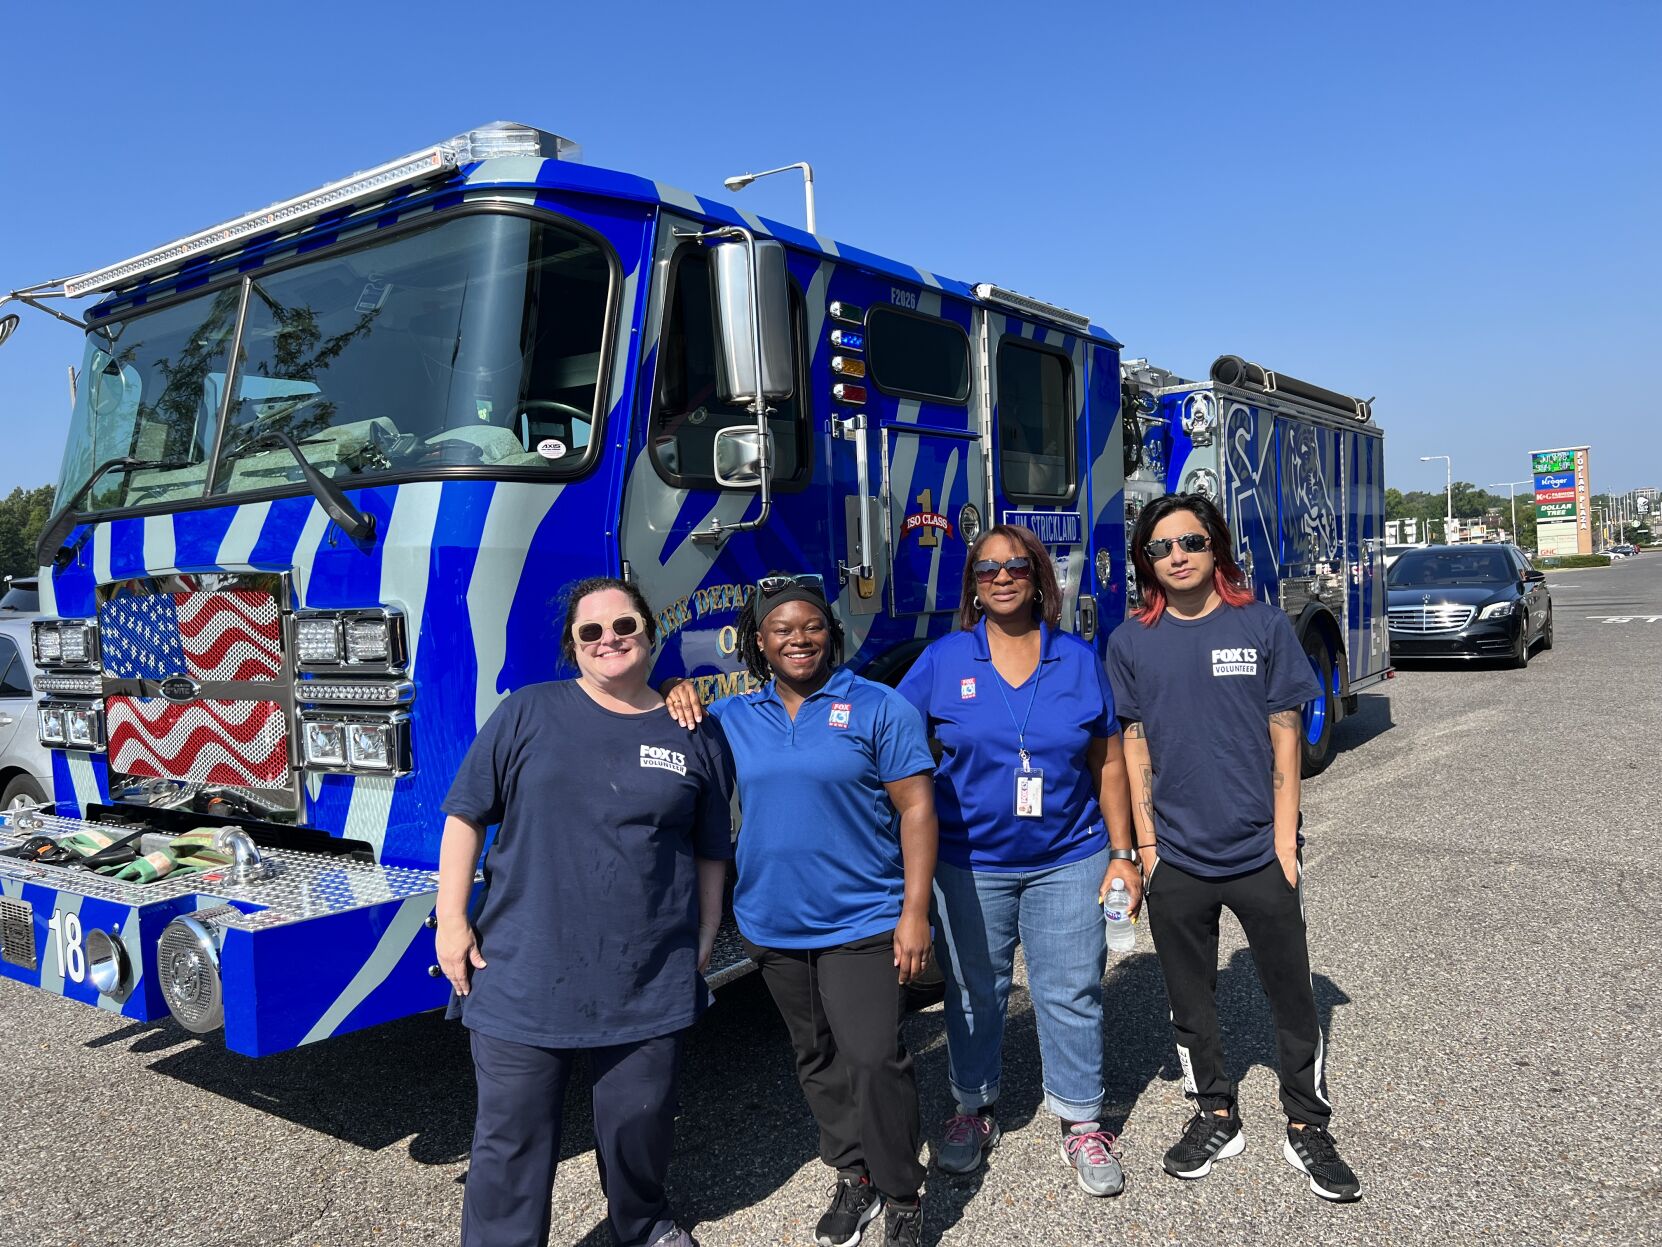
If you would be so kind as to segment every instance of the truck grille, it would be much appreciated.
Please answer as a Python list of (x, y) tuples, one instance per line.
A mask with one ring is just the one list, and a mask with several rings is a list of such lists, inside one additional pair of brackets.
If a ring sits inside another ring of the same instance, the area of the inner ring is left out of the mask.
[(1473, 607), (1455, 604), (1427, 604), (1411, 606), (1393, 606), (1388, 609), (1390, 631), (1401, 633), (1420, 634), (1457, 631), (1469, 624), (1475, 612)]
[(197, 575), (165, 575), (114, 584), (100, 589), (99, 632), (105, 690), (108, 748), (112, 777), (245, 789), (282, 790), (292, 787), (290, 729), (293, 720), (283, 617), (284, 588), (277, 575), (254, 573), (205, 573)]

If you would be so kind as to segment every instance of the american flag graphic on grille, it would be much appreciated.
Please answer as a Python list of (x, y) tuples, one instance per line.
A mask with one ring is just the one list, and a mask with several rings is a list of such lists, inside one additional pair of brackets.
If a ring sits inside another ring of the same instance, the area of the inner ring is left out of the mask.
[(287, 719), (277, 702), (201, 700), (181, 705), (158, 698), (113, 696), (106, 703), (111, 768), (131, 776), (166, 778), (198, 783), (263, 787), (282, 786), (288, 777)]
[[(198, 681), (271, 682), (282, 669), (281, 621), (277, 602), (270, 592), (242, 589), (213, 592), (191, 588), (176, 592), (116, 596), (99, 611), (101, 649), (106, 676), (123, 679), (162, 680), (184, 674)], [(288, 782), (288, 723), (279, 704), (266, 700), (200, 700), (179, 704), (157, 697), (113, 696), (107, 699), (108, 752), (112, 768), (130, 776), (165, 778), (197, 783), (268, 787)]]
[(116, 678), (161, 680), (182, 673), (200, 681), (271, 681), (279, 676), (282, 658), (279, 606), (270, 593), (257, 590), (192, 591), (111, 598), (100, 610), (100, 637), (106, 674)]

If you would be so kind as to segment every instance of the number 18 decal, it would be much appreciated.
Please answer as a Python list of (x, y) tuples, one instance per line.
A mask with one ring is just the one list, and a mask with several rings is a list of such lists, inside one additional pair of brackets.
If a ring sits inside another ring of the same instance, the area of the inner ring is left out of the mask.
[(58, 953), (58, 964), (64, 977), (78, 984), (84, 981), (86, 972), (86, 963), (81, 922), (78, 913), (55, 910), (48, 925)]

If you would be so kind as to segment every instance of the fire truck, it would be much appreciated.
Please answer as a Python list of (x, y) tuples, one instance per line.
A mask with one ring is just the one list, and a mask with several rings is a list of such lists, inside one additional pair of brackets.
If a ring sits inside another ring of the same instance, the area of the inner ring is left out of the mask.
[[(1126, 531), (1144, 504), (1168, 492), (1199, 493), (1219, 503), (1236, 544), (1235, 554), (1257, 596), (1287, 612), (1324, 693), (1304, 708), (1303, 771), (1307, 776), (1324, 770), (1334, 755), (1334, 731), (1345, 714), (1356, 712), (1361, 691), (1392, 676), (1387, 620), (1383, 432), (1373, 418), (1371, 401), (1348, 396), (1227, 354), (1216, 359), (1206, 381), (1189, 380), (1138, 359), (1122, 363), (1126, 425)], [(1139, 592), (1133, 572), (1126, 585), (1133, 606)]]
[[(952, 628), (969, 540), (994, 521), (1028, 525), (1050, 548), (1064, 589), (1064, 625), (1098, 645), (1123, 617), (1127, 573), (1119, 343), (1086, 317), (991, 284), (966, 284), (634, 175), (584, 165), (566, 138), (498, 122), (112, 264), (7, 295), (85, 330), (55, 515), (40, 543), (39, 734), (52, 751), (56, 805), (0, 818), (0, 974), (140, 1022), (168, 1015), (246, 1055), (271, 1054), (445, 1004), (432, 941), (441, 799), (477, 730), (512, 689), (557, 676), (559, 591), (576, 577), (615, 573), (638, 583), (658, 614), (654, 682), (688, 675), (707, 698), (745, 689), (733, 624), (758, 578), (776, 570), (820, 575), (848, 633), (851, 665), (871, 678), (896, 680), (925, 644)], [(161, 850), (180, 867), (148, 881), (132, 856)], [(710, 976), (718, 983), (748, 964), (729, 943)]]

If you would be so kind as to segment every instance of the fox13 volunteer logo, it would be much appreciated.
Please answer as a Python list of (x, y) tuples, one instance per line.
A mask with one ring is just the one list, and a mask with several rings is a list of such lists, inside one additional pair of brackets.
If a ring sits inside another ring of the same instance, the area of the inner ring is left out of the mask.
[(1212, 670), (1214, 676), (1252, 676), (1257, 674), (1257, 652), (1255, 648), (1223, 648), (1212, 650)]
[(660, 747), (642, 744), (640, 748), (640, 766), (644, 768), (662, 769), (672, 771), (678, 775), (686, 775), (686, 762), (684, 754)]

